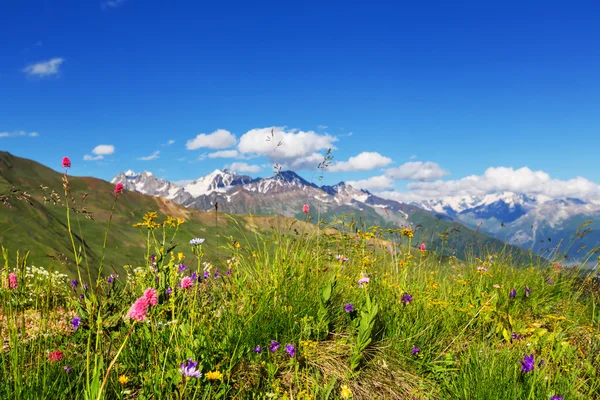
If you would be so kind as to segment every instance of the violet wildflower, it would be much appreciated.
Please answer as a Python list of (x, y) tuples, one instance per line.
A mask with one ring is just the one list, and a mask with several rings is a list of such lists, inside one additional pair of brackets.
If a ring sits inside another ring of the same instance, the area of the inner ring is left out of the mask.
[(344, 309), (346, 313), (350, 313), (354, 312), (354, 305), (351, 303), (346, 303), (344, 307)]
[(228, 276), (232, 274), (232, 269), (228, 269), (230, 270), (227, 270), (225, 274)]
[(80, 296), (80, 300), (81, 298), (83, 300), (85, 296), (83, 295), (85, 294), (80, 294), (79, 298)]
[(200, 378), (202, 375), (202, 373), (196, 369), (198, 362), (195, 362), (190, 358), (180, 364), (180, 373), (185, 377)]
[(198, 245), (202, 244), (205, 240), (206, 239), (199, 238), (195, 238), (189, 241), (190, 245), (198, 246)]
[(80, 325), (81, 318), (77, 316), (73, 318), (72, 317), (71, 324), (72, 326), (75, 331), (77, 331)]
[(72, 369), (73, 368), (69, 366), (65, 366), (64, 369), (67, 373), (71, 371)]
[(87, 291), (89, 289), (89, 285), (86, 283), (84, 283), (83, 286), (84, 291)]
[(288, 355), (293, 358), (294, 357), (296, 353), (296, 349), (295, 348), (292, 344), (288, 344), (287, 346), (286, 344), (286, 348), (285, 350)]
[(365, 275), (364, 275), (358, 280), (358, 284), (359, 288), (361, 288), (366, 284), (370, 282), (370, 278)]
[(194, 281), (196, 281), (198, 277), (197, 278), (197, 274), (194, 270), (190, 275), (190, 278)]
[(166, 291), (166, 295), (168, 296), (171, 295), (172, 291), (172, 288), (170, 287), (168, 287)]
[(531, 295), (531, 289), (527, 286), (525, 286), (525, 296), (528, 297)]
[(514, 341), (518, 340), (522, 340), (521, 334), (520, 336), (518, 333), (514, 332), (511, 335), (511, 336)]
[(257, 345), (253, 350), (253, 352), (259, 354), (261, 353), (261, 349), (260, 345)]
[(107, 282), (109, 283), (113, 283), (115, 279), (119, 277), (119, 275), (117, 274), (112, 274), (107, 278)]
[(563, 400), (563, 396), (562, 396), (554, 395), (556, 396), (552, 396), (550, 400)]
[(413, 297), (412, 295), (408, 293), (404, 293), (401, 298), (401, 302), (406, 305), (412, 302), (413, 301)]
[(203, 273), (204, 279), (208, 279), (210, 275), (208, 271), (204, 271), (204, 275)]
[(214, 278), (219, 278), (221, 276), (219, 271), (217, 268), (214, 274)]
[(528, 356), (529, 355), (524, 355), (524, 359), (520, 361), (521, 366), (521, 370), (524, 372), (531, 372), (534, 370), (535, 366), (535, 361), (533, 353), (532, 355)]
[(275, 352), (280, 348), (280, 344), (276, 341), (271, 341), (271, 344), (269, 346), (269, 351), (274, 352)]
[(514, 288), (510, 291), (509, 296), (512, 298), (516, 297), (517, 292), (515, 288)]
[(77, 280), (73, 279), (72, 281), (71, 279), (71, 284), (72, 290), (76, 290), (75, 289), (79, 284), (79, 282)]
[(415, 346), (413, 346), (413, 349), (411, 351), (411, 355), (414, 355), (420, 352), (421, 350), (421, 349)]
[(343, 263), (348, 261), (348, 258), (347, 258), (342, 255), (336, 255), (336, 259), (342, 262)]
[(184, 271), (186, 268), (187, 270), (187, 265), (186, 267), (183, 263), (179, 265), (179, 269), (178, 272), (180, 273)]

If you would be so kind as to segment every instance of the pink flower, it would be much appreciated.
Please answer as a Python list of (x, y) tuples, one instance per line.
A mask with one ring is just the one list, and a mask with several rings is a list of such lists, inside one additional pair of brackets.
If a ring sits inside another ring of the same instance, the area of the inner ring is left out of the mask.
[(47, 354), (49, 361), (54, 362), (59, 361), (64, 357), (63, 353), (59, 350)]
[(66, 169), (71, 167), (71, 162), (69, 158), (69, 157), (64, 156), (62, 160), (62, 167)]
[(114, 192), (115, 194), (119, 194), (123, 192), (123, 188), (124, 188), (122, 183), (117, 183), (115, 186)]
[(141, 322), (146, 320), (149, 304), (148, 300), (144, 297), (139, 297), (134, 303), (125, 317), (136, 320)]
[(425, 251), (426, 249), (426, 247), (424, 243), (422, 243), (420, 249), (422, 250), (420, 251)]
[(192, 288), (193, 284), (193, 280), (188, 276), (187, 276), (183, 278), (180, 283), (180, 287), (184, 289), (188, 289)]
[(308, 204), (304, 204), (303, 206), (303, 210), (304, 214), (307, 214), (309, 211), (309, 206)]
[(17, 276), (15, 273), (10, 273), (9, 276), (9, 288), (12, 290), (16, 289), (18, 285), (18, 281)]
[(147, 300), (148, 304), (152, 306), (156, 305), (158, 301), (157, 292), (154, 288), (148, 288), (144, 293), (143, 297)]

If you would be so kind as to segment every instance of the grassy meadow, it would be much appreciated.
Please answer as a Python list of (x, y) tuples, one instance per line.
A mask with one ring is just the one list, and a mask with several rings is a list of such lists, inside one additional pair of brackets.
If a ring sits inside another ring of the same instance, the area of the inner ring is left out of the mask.
[[(151, 209), (138, 217), (139, 244), (146, 254), (121, 270), (105, 269), (102, 261), (115, 249), (108, 246), (90, 262), (78, 241), (77, 221), (85, 217), (69, 208), (69, 178), (65, 175), (65, 212), (68, 218), (62, 234), (73, 247), (68, 255), (77, 266), (67, 274), (28, 263), (26, 249), (2, 248), (4, 264), (0, 273), (0, 332), (3, 342), (0, 358), (0, 399), (512, 399), (600, 399), (600, 283), (597, 276), (547, 260), (515, 254), (506, 248), (471, 248), (458, 259), (419, 249), (418, 233), (410, 229), (384, 229), (373, 226), (350, 234), (334, 222), (327, 227), (283, 220), (271, 229), (249, 230), (234, 217), (227, 221), (238, 233), (216, 244), (199, 221), (189, 222), (184, 215), (163, 215)], [(107, 212), (119, 214), (121, 195), (115, 187), (114, 203), (108, 203)], [(122, 229), (114, 220), (108, 231)]]

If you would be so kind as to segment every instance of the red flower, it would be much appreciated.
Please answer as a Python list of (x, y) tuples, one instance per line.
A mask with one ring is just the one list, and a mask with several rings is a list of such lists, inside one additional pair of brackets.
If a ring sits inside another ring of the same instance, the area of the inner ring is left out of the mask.
[(309, 206), (308, 204), (304, 204), (303, 209), (303, 211), (306, 215), (309, 211)]
[(119, 194), (123, 192), (123, 188), (124, 188), (122, 183), (117, 183), (115, 186), (114, 192), (115, 194)]
[(62, 162), (62, 167), (66, 169), (71, 167), (71, 162), (69, 158), (70, 157), (63, 157)]
[(59, 361), (64, 357), (63, 353), (59, 350), (58, 351), (52, 352), (47, 355), (48, 359), (52, 362)]

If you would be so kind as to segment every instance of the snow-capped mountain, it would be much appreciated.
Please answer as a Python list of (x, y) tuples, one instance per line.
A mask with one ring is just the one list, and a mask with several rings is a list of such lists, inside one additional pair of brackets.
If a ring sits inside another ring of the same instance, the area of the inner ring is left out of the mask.
[(151, 172), (145, 171), (139, 173), (129, 170), (118, 174), (111, 182), (112, 184), (121, 183), (124, 185), (125, 190), (133, 191), (154, 196), (163, 197), (178, 203), (182, 203), (191, 199), (190, 194), (185, 192), (184, 189), (177, 185), (168, 181), (155, 177)]
[[(600, 202), (586, 201), (572, 198), (554, 199), (540, 195), (528, 195), (509, 192), (480, 196), (463, 196), (418, 202), (414, 204), (435, 214), (448, 216), (472, 228), (478, 228), (482, 231), (502, 240), (543, 254), (556, 251), (556, 246), (559, 246), (558, 252), (573, 258), (582, 258), (587, 251), (600, 243)], [(589, 220), (595, 220), (585, 228), (591, 230), (581, 237), (575, 235), (580, 225)]]
[(220, 193), (225, 193), (230, 188), (234, 186), (243, 185), (252, 182), (252, 178), (248, 176), (238, 174), (234, 172), (226, 170), (221, 170), (217, 169), (211, 173), (196, 180), (184, 186), (184, 190), (193, 197), (197, 197), (203, 195), (208, 195), (215, 192)]

